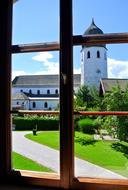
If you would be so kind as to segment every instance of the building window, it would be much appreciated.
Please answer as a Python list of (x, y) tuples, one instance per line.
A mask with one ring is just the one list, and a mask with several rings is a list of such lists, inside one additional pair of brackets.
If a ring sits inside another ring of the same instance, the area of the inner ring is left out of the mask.
[(55, 92), (55, 94), (58, 94), (58, 89), (56, 89)]
[(87, 53), (87, 57), (89, 60), (90, 56), (90, 51), (88, 51)]
[(101, 52), (97, 51), (97, 58), (100, 58), (100, 53)]
[(47, 90), (47, 94), (50, 94), (50, 90)]
[(37, 94), (39, 95), (40, 94), (40, 90), (37, 90)]
[(36, 108), (36, 104), (37, 103), (33, 102), (32, 107), (35, 108)]
[(29, 93), (30, 94), (32, 94), (32, 90), (30, 88)]
[(44, 104), (44, 108), (48, 108), (48, 103), (46, 101)]

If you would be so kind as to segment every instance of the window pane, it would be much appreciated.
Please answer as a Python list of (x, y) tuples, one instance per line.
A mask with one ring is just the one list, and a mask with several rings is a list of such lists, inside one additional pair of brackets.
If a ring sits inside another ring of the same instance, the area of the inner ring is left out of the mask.
[(21, 0), (23, 1), (18, 1), (14, 4), (13, 9), (13, 44), (38, 43), (45, 42), (59, 41), (59, 0), (50, 1), (48, 0), (38, 0), (38, 2), (35, 0)]
[[(18, 54), (12, 56), (12, 110), (15, 111), (59, 111), (59, 93), (57, 95), (56, 90), (59, 92), (59, 52), (41, 52), (39, 53)], [(13, 153), (12, 151), (13, 168), (16, 169), (36, 171), (55, 173), (59, 173), (59, 167), (60, 163), (59, 158), (59, 114), (38, 114), (31, 115), (28, 113), (19, 113), (15, 112), (12, 116), (12, 133)], [(50, 93), (46, 93), (49, 89)]]
[(92, 22), (92, 19), (94, 19), (94, 22), (96, 26), (97, 26), (105, 33), (127, 32), (128, 30), (128, 26), (125, 21), (125, 20), (128, 16), (126, 2), (121, 0), (116, 1), (116, 0), (110, 1), (112, 0), (105, 0), (101, 1), (97, 0), (93, 1), (94, 0), (73, 0), (73, 30), (75, 35), (83, 35), (86, 30), (87, 33), (88, 26), (89, 28)]
[[(74, 47), (74, 110), (79, 112), (80, 111), (128, 111), (128, 77), (127, 73), (128, 64), (127, 45), (121, 45), (90, 46)], [(128, 161), (128, 132), (127, 128), (128, 124), (128, 115), (120, 116), (112, 115), (106, 116), (98, 115), (100, 116), (90, 115), (74, 115), (74, 125), (75, 133), (74, 137), (75, 147), (75, 176), (89, 177), (96, 178), (119, 179), (128, 179), (128, 171), (127, 167)], [(87, 53), (89, 51), (91, 55), (88, 60)], [(97, 51), (100, 55), (97, 59)], [(79, 72), (80, 70), (79, 74), (75, 74)]]

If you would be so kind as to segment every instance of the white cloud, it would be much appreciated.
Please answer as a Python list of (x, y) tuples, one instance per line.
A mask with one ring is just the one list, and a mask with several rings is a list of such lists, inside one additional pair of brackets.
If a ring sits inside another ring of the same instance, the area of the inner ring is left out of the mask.
[(48, 61), (48, 59), (52, 59), (53, 57), (53, 55), (51, 53), (47, 52), (39, 52), (41, 53), (37, 53), (39, 54), (31, 58), (34, 60), (41, 62), (47, 63)]
[[(38, 75), (53, 74), (59, 74), (59, 64), (60, 63), (51, 61), (54, 57), (52, 56), (54, 55), (48, 52), (42, 52), (40, 53), (39, 53), (35, 56), (31, 58), (34, 60), (40, 62), (42, 62), (42, 64), (44, 68), (42, 68), (42, 70), (35, 72), (31, 73), (33, 72), (29, 72), (29, 73), (22, 70), (16, 70), (12, 72), (12, 78), (13, 80), (16, 76), (23, 75)], [(74, 73), (80, 73), (80, 68), (76, 69), (74, 69)]]
[(108, 77), (111, 78), (128, 78), (128, 61), (119, 60), (108, 58)]
[[(15, 76), (24, 75), (37, 75), (54, 74), (58, 74), (59, 72), (59, 63), (51, 60), (55, 57), (52, 56), (54, 55), (48, 52), (42, 52), (40, 53), (39, 53), (35, 56), (31, 58), (34, 60), (40, 62), (42, 62), (43, 67), (42, 70), (34, 72), (28, 72), (30, 73), (23, 71), (25, 70), (21, 70), (13, 71), (12, 74), (12, 78), (13, 80)], [(110, 58), (108, 58), (108, 77), (111, 78), (128, 78), (128, 61), (118, 60)], [(81, 73), (81, 69), (79, 67), (78, 69), (74, 68), (74, 73), (76, 74)]]
[(53, 59), (53, 55), (51, 53), (47, 52), (42, 52), (37, 55), (33, 57), (32, 58), (32, 59), (37, 61), (42, 62), (42, 63), (45, 68), (45, 70), (43, 71), (38, 72), (38, 73), (45, 74), (58, 74), (59, 72), (59, 64), (58, 62), (54, 62), (49, 59)]

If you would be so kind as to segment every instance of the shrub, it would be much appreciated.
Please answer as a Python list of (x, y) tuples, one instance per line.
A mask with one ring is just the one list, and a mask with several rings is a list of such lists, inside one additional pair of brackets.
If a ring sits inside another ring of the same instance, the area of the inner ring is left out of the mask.
[(58, 130), (59, 128), (59, 119), (58, 117), (54, 117), (50, 116), (51, 117), (46, 116), (42, 117), (43, 116), (39, 117), (41, 116), (27, 116), (23, 117), (13, 117), (13, 124), (15, 124), (15, 130), (33, 130), (37, 125), (37, 130)]
[(88, 118), (80, 120), (78, 122), (79, 131), (80, 131), (84, 133), (90, 134), (94, 134), (95, 132), (95, 128), (94, 121), (92, 119)]

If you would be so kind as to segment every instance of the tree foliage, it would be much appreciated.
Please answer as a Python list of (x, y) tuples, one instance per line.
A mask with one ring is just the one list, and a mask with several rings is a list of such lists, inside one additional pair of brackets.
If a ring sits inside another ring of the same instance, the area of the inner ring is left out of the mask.
[(91, 88), (87, 87), (89, 86), (84, 85), (83, 86), (79, 86), (81, 87), (79, 88), (77, 94), (76, 92), (76, 97), (74, 103), (76, 109), (79, 108), (81, 108), (81, 110), (88, 110), (92, 108), (97, 108), (95, 107), (99, 106), (99, 94), (97, 89), (93, 87)]
[[(107, 111), (128, 111), (128, 85), (124, 91), (122, 91), (120, 86), (118, 83), (117, 86), (114, 87), (111, 92), (105, 94), (103, 101), (104, 102), (102, 102)], [(126, 141), (128, 138), (128, 117), (126, 116), (108, 116), (104, 121), (104, 125), (107, 126), (108, 126), (108, 130), (112, 133), (114, 129), (114, 132), (116, 132), (117, 136), (120, 140), (122, 140)]]

